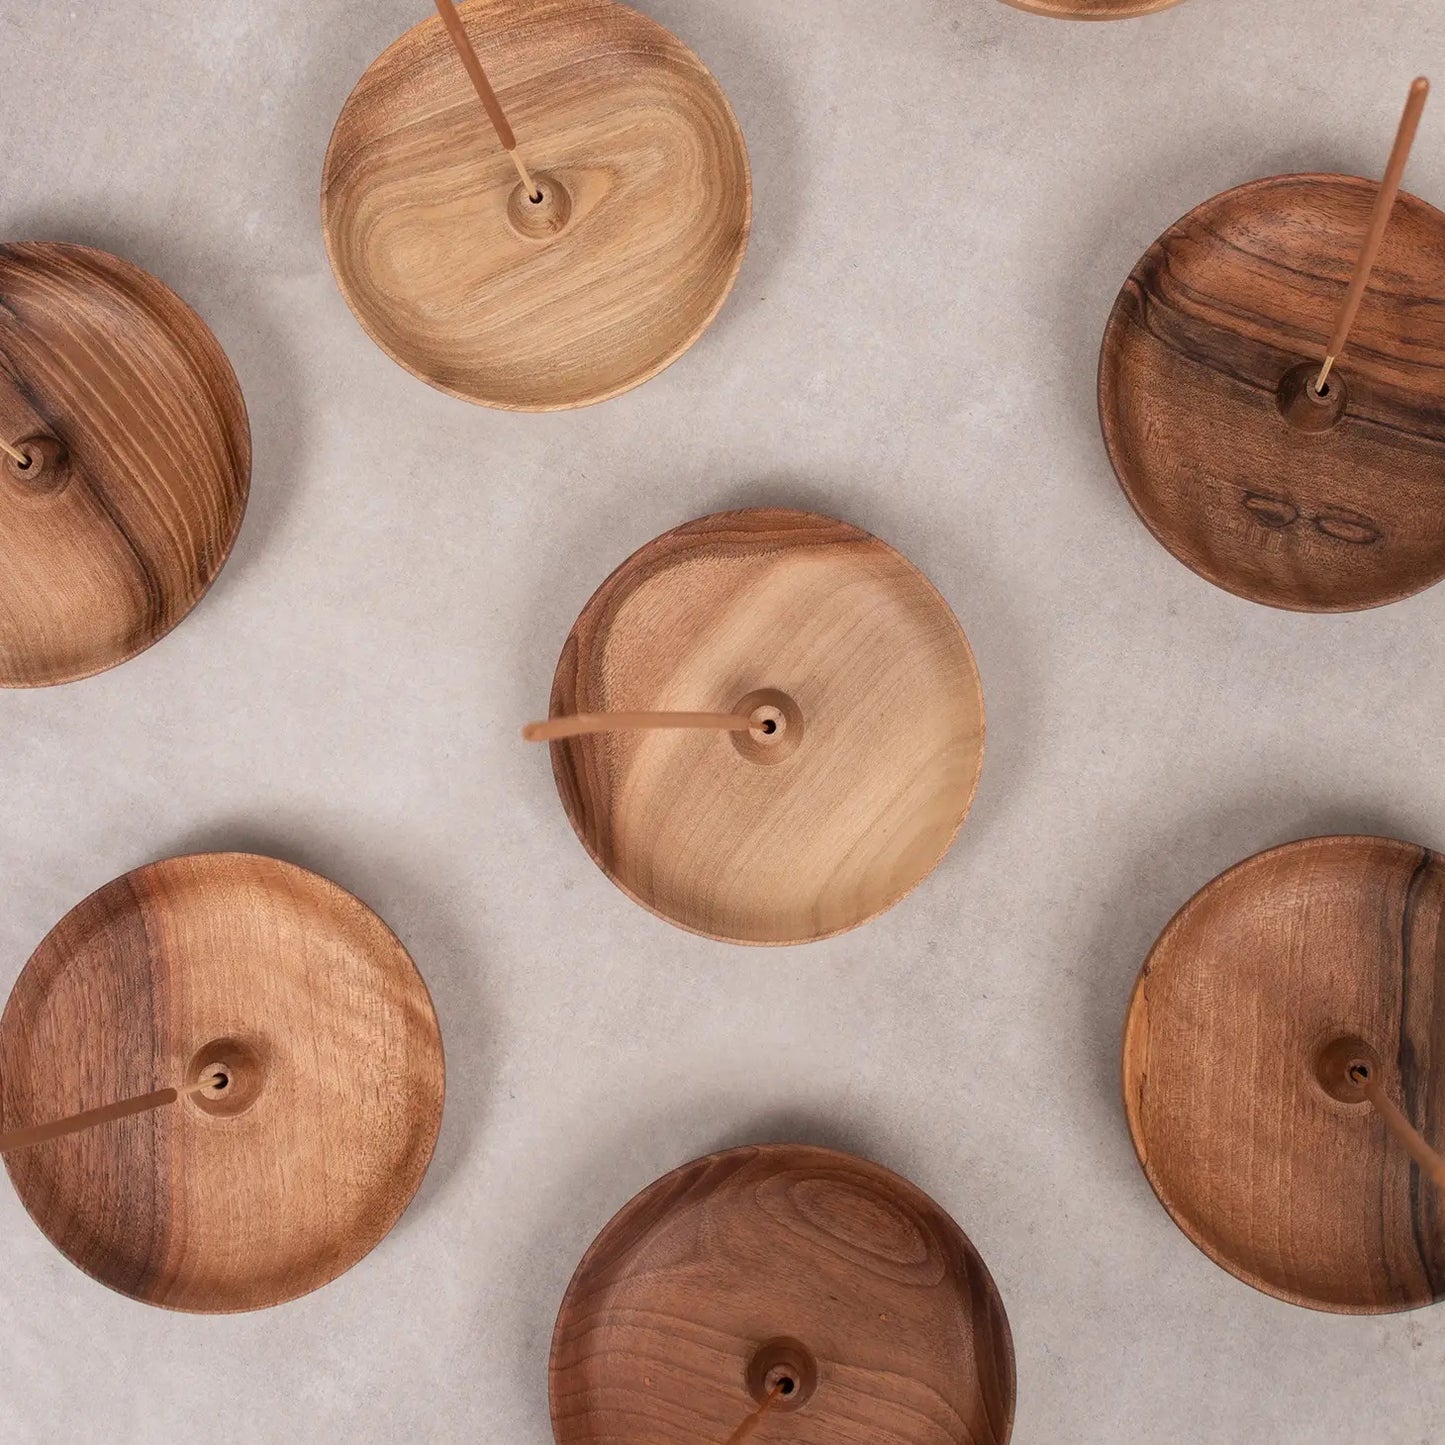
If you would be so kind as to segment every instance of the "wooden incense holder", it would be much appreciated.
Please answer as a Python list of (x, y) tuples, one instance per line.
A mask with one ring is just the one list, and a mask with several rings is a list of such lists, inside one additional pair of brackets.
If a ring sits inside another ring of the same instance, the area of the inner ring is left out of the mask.
[(495, 407), (541, 411), (591, 404), (619, 394), (657, 374), (696, 341), (721, 307), (740, 268), (751, 221), (751, 182), (743, 138), (723, 92), (697, 57), (663, 27), (615, 0), (470, 0), (459, 12), (543, 198), (534, 204), (484, 113), (475, 89), (439, 17), (428, 18), (401, 37), (367, 71), (342, 109), (327, 155), (321, 198), (326, 244), (338, 284), (361, 324), (384, 351), (424, 381), (463, 399)]
[(170, 631), (194, 607), (220, 572), (239, 530), (248, 495), (251, 458), (249, 426), (239, 385), (223, 352), (204, 322), (162, 283), (126, 261), (86, 247), (56, 243), (0, 244), (0, 439), (28, 458), (24, 465), (7, 452), (0, 455), (0, 687), (55, 685), (92, 675), (133, 657)]
[(1349, 1064), (1360, 1059), (1437, 1153), (1445, 1140), (1445, 858), (1421, 847), (1374, 837), (1325, 837), (1297, 842), (1259, 854), (1214, 879), (1175, 916), (1148, 956), (1129, 1007), (1123, 1054), (1123, 1090), (1133, 1143), (1154, 1192), (1185, 1234), (1215, 1262), (1252, 1286), (1291, 1303), (1342, 1313), (1385, 1313), (1445, 1299), (1445, 1198), (1348, 1078)]
[(558, 1445), (648, 1445), (657, 1441), (725, 1441), (772, 1396), (766, 1429), (753, 1438), (809, 1445), (867, 1440), (872, 1445), (1003, 1445), (1011, 1434), (1015, 1401), (1014, 1356), (1005, 1309), (983, 1260), (951, 1217), (913, 1185), (875, 1164), (824, 1148), (781, 1144), (730, 1150), (689, 1164), (651, 1185), (610, 1222), (585, 1255), (566, 1292), (553, 1337), (549, 1375), (553, 1432)]
[(1249, 600), (1302, 611), (1345, 611), (1381, 605), (1415, 593), (1445, 576), (1445, 417), (1438, 380), (1445, 365), (1445, 213), (1401, 192), (1347, 346), (1320, 397), (1312, 387), (1371, 217), (1377, 183), (1340, 175), (1285, 175), (1257, 181), (1210, 199), (1173, 226), (1146, 252), (1119, 295), (1105, 333), (1098, 377), (1103, 436), (1121, 485), (1141, 519), (1167, 550), (1206, 579)]
[(1142, 16), (1166, 10), (1180, 4), (1183, 0), (1004, 0), (1015, 8), (1051, 18), (1081, 21), (1108, 21)]
[(749, 731), (600, 732), (551, 743), (555, 782), (573, 828), (600, 868), (634, 900), (683, 928), (721, 940), (754, 944), (799, 943), (853, 928), (889, 908), (927, 876), (947, 851), (969, 809), (981, 768), (985, 717), (978, 673), (965, 634), (934, 586), (898, 552), (855, 526), (806, 512), (763, 508), (710, 515), (654, 539), (622, 564), (587, 603), (563, 649), (552, 688), (551, 715), (699, 710), (767, 719)]
[(5, 1165), (24, 1205), (49, 1240), (81, 1269), (120, 1292), (147, 1303), (195, 1312), (233, 1312), (275, 1305), (324, 1285), (361, 1259), (383, 1238), (411, 1200), (429, 1163), (439, 1128), (445, 1086), (441, 1042), (428, 991), (400, 943), (376, 915), (333, 883), (286, 863), (239, 853), (174, 858), (136, 870), (100, 889), (57, 924), (21, 973), (0, 1021), (0, 1132), (21, 1129), (170, 1084), (190, 1085), (220, 1065), (226, 1081), (164, 1107), (5, 1155)]

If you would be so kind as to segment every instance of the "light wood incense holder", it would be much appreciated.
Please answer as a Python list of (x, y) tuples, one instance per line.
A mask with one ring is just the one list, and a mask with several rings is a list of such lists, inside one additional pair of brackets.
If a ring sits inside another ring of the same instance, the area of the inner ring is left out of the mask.
[(188, 614), (213, 582), (232, 548), (247, 502), (251, 460), (250, 433), (239, 385), (221, 348), (200, 318), (159, 281), (127, 262), (88, 247), (48, 242), (0, 244), (0, 687), (40, 686), (74, 681), (117, 665), (152, 645)]
[(398, 1219), (421, 1182), (437, 1137), (445, 1089), (441, 1042), (428, 991), (400, 943), (373, 912), (332, 883), (289, 864), (245, 854), (212, 854), (171, 859), (126, 874), (78, 905), (45, 939), (20, 975), (0, 1021), (0, 1133), (9, 1134), (73, 1115), (79, 1107), (143, 1095), (168, 1081), (186, 1095), (168, 1104), (6, 1153), (5, 1165), (27, 1211), (55, 1246), (88, 1274), (132, 1298), (180, 1310), (227, 1313), (275, 1305), (324, 1285), (368, 1254)]
[[(1259, 854), (1217, 877), (1180, 911), (1151, 950), (1130, 1002), (1123, 1052), (1123, 1089), (1134, 1146), (1154, 1192), (1186, 1235), (1216, 1263), (1260, 1290), (1294, 1303), (1341, 1313), (1384, 1313), (1445, 1299), (1445, 1196), (1429, 1164), (1445, 1142), (1445, 859), (1427, 849), (1379, 837), (1327, 837), (1305, 840)], [(1430, 1153), (1414, 1150), (1402, 1122)]]
[[(542, 411), (590, 404), (624, 392), (663, 370), (701, 335), (731, 290), (745, 250), (751, 218), (751, 182), (743, 138), (724, 94), (698, 58), (663, 27), (615, 0), (472, 0), (457, 11), (472, 51), (487, 68), (479, 85), (439, 17), (428, 18), (401, 37), (367, 71), (342, 109), (326, 158), (321, 204), (327, 248), (340, 289), (374, 342), (419, 378), (458, 397), (494, 407)], [(492, 92), (498, 115), (478, 102)], [(541, 193), (533, 202), (523, 172)]]
[(636, 901), (681, 927), (725, 941), (756, 944), (802, 943), (854, 927), (890, 907), (928, 875), (949, 848), (969, 808), (981, 768), (984, 734), (983, 694), (967, 637), (934, 586), (898, 552), (855, 526), (806, 512), (763, 507), (705, 517), (655, 539), (622, 564), (588, 602), (562, 650), (551, 694), (552, 723), (537, 725), (536, 737), (574, 730), (578, 714), (712, 714), (705, 722), (612, 717), (615, 730), (588, 730), (550, 743), (556, 785), (573, 828), (600, 868)]
[(919, 1189), (877, 1165), (824, 1148), (780, 1144), (730, 1150), (693, 1162), (651, 1185), (612, 1220), (587, 1252), (566, 1292), (554, 1332), (549, 1373), (553, 1432), (558, 1445), (642, 1445), (657, 1441), (787, 1441), (791, 1445), (833, 1445), (851, 1439), (901, 1445), (1003, 1445), (1011, 1435), (1015, 1400), (1014, 1356), (1005, 1309), (982, 1258), (952, 1219)]
[[(1146, 252), (1120, 293), (1105, 333), (1100, 360), (1099, 406), (1104, 438), (1120, 484), (1143, 522), (1172, 554), (1206, 579), (1249, 600), (1301, 611), (1344, 611), (1389, 604), (1445, 577), (1445, 416), (1438, 379), (1445, 368), (1445, 213), (1401, 192), (1376, 233), (1377, 201), (1392, 193), (1373, 182), (1342, 175), (1287, 175), (1256, 181), (1212, 198), (1173, 226)], [(1315, 386), (1327, 354), (1340, 346), (1341, 319), (1349, 335), (1320, 395)], [(1363, 274), (1358, 313), (1350, 325), (1341, 305)], [(1401, 124), (1402, 137), (1424, 97), (1418, 81)], [(1370, 242), (1379, 234), (1378, 258), (1370, 266)]]

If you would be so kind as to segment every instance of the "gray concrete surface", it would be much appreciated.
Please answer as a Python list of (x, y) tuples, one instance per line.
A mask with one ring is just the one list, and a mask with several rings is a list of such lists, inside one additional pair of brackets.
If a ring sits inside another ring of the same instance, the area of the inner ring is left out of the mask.
[[(165, 854), (224, 846), (270, 851), (330, 875), (374, 905), (407, 942), (439, 1002), (451, 1077), (439, 1154), (414, 1206), (375, 1254), (326, 1290), (270, 1313), (224, 1320), (178, 1317), (113, 1296), (62, 1260), (0, 1185), (0, 1437), (11, 1442), (547, 1442), (546, 1349), (558, 1301), (580, 1253), (616, 1207), (660, 1173), (706, 1150), (757, 1139), (811, 1139), (872, 1155), (933, 1193), (978, 1243), (1004, 1294), (1019, 1355), (1018, 1445), (1213, 1445), (1242, 1441), (1418, 1445), (1445, 1439), (1445, 1309), (1374, 1321), (1312, 1315), (1257, 1295), (1208, 1263), (1166, 1219), (1135, 1165), (1115, 1085), (1121, 1015), (1140, 959), (1174, 908), (1218, 870), (1260, 847), (1315, 832), (1365, 829), (1445, 846), (1443, 589), (1372, 614), (1316, 619), (1252, 607), (1201, 582), (1152, 543), (1115, 485), (1097, 435), (1093, 394), (1096, 345), (1114, 292), (1146, 243), (1192, 204), (1233, 183), (1285, 169), (1380, 171), (1408, 79), (1445, 59), (1445, 9), (1435, 0), (1198, 0), (1142, 22), (1070, 27), (979, 0), (646, 0), (646, 9), (693, 44), (727, 87), (751, 145), (757, 199), (754, 241), (734, 297), (693, 353), (631, 396), (569, 416), (491, 414), (429, 391), (369, 344), (332, 284), (318, 228), (317, 183), (328, 133), (348, 89), (386, 42), (431, 11), (425, 0), (0, 0), (0, 236), (84, 240), (132, 258), (180, 290), (214, 327), (241, 376), (256, 434), (253, 502), (232, 561), (198, 611), (162, 644), (116, 672), (64, 689), (0, 696), (0, 989), (65, 910), (115, 874)], [(545, 754), (518, 742), (516, 725), (544, 708), (557, 649), (590, 590), (628, 551), (667, 527), (720, 506), (798, 503), (849, 517), (899, 546), (940, 585), (976, 647), (989, 705), (989, 749), (974, 815), (936, 876), (873, 926), (804, 950), (744, 951), (685, 936), (630, 904), (583, 856), (556, 801)], [(1427, 115), (1406, 186), (1445, 204), (1445, 99)]]

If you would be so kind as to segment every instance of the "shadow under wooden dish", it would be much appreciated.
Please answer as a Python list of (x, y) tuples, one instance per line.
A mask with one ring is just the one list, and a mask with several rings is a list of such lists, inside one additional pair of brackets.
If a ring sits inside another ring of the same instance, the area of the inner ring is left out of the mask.
[(543, 198), (534, 205), (489, 123), (440, 19), (425, 20), (401, 37), (369, 68), (341, 111), (326, 158), (322, 195), (323, 229), (332, 266), (346, 301), (377, 345), (419, 378), (461, 399), (499, 408), (542, 411), (592, 404), (624, 392), (658, 373), (696, 341), (722, 306), (741, 266), (751, 219), (751, 183), (744, 140), (723, 92), (697, 57), (663, 27), (615, 0), (471, 0), (459, 10)]
[(1138, 17), (1159, 12), (1181, 4), (1184, 0), (1003, 0), (1017, 9), (1051, 18), (1084, 21), (1107, 21)]
[(239, 531), (248, 496), (251, 460), (250, 432), (239, 384), (220, 346), (200, 318), (161, 282), (126, 261), (88, 247), (52, 242), (0, 244), (0, 440), (26, 454), (26, 463), (0, 455), (0, 687), (33, 687), (74, 681), (119, 665), (159, 640), (188, 614), (219, 574)]
[(669, 1441), (723, 1441), (773, 1395), (769, 1425), (754, 1438), (814, 1445), (866, 1439), (873, 1445), (1004, 1445), (1012, 1433), (1016, 1388), (1012, 1339), (1002, 1301), (982, 1259), (957, 1224), (928, 1196), (889, 1170), (855, 1157), (815, 1146), (776, 1144), (732, 1149), (688, 1164), (645, 1189), (608, 1224), (583, 1258), (567, 1290), (554, 1331), (549, 1370), (551, 1414), (557, 1445)]
[(107, 885), (72, 910), (45, 939), (20, 975), (0, 1021), (0, 1131), (21, 1128), (165, 1086), (188, 1085), (224, 1065), (229, 1087), (4, 1156), (7, 1170), (27, 1211), (61, 1253), (101, 1282), (137, 1300), (178, 1310), (221, 1313), (263, 1308), (292, 1299), (333, 1280), (377, 1245), (409, 1204), (428, 1166), (439, 1128), (445, 1088), (441, 1041), (430, 997), (409, 956), (384, 923), (354, 897), (313, 873), (272, 859), (232, 853), (175, 858), (140, 868)]
[(551, 715), (661, 710), (748, 713), (759, 700), (771, 703), (783, 729), (769, 740), (744, 732), (603, 732), (551, 743), (555, 782), (573, 828), (600, 868), (634, 900), (683, 928), (724, 941), (752, 944), (802, 943), (853, 928), (892, 906), (926, 877), (946, 853), (970, 808), (982, 764), (984, 701), (972, 651), (955, 617), (931, 583), (896, 550), (857, 527), (805, 511), (758, 508), (714, 514), (655, 538), (622, 564), (588, 602), (563, 648), (552, 687)]
[(1426, 1140), (1445, 1145), (1445, 860), (1427, 849), (1384, 838), (1337, 836), (1304, 840), (1266, 851), (1231, 868), (1194, 896), (1167, 926), (1142, 969), (1127, 1013), (1122, 1068), (1124, 1098), (1133, 1143), (1152, 1189), (1181, 1230), (1212, 1260), (1249, 1285), (1288, 1302), (1341, 1314), (1387, 1313), (1445, 1299), (1445, 1195), (1432, 1186), (1362, 1097), (1342, 1098), (1326, 1080), (1326, 1062), (1343, 1046), (1362, 1054)]
[(1255, 602), (1302, 611), (1346, 611), (1382, 605), (1418, 592), (1445, 577), (1445, 420), (1437, 380), (1445, 366), (1445, 213), (1401, 192), (1347, 346), (1318, 399), (1311, 388), (1370, 219), (1377, 183), (1341, 175), (1284, 175), (1256, 181), (1217, 196), (1186, 215), (1149, 248), (1119, 294), (1104, 336), (1099, 370), (1099, 407), (1104, 439), (1121, 486), (1144, 524), (1174, 556), (1214, 584)]

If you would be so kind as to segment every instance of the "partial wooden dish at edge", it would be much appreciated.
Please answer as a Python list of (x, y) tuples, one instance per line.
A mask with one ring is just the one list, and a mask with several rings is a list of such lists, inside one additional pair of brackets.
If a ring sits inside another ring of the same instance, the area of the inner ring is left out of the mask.
[(26, 454), (28, 466), (0, 454), (0, 687), (38, 687), (74, 681), (119, 665), (159, 641), (191, 611), (219, 574), (239, 531), (250, 485), (251, 436), (240, 388), (222, 349), (201, 319), (161, 282), (128, 262), (89, 247), (53, 242), (0, 244), (0, 439)]
[(377, 1246), (411, 1201), (431, 1158), (443, 1109), (444, 1069), (440, 1035), (428, 991), (401, 944), (376, 914), (334, 884), (293, 865), (247, 854), (205, 854), (157, 862), (112, 881), (72, 910), (43, 941), (16, 982), (0, 1021), (0, 1132), (57, 1119), (94, 1106), (199, 1079), (216, 1063), (229, 1072), (229, 1087), (8, 1154), (4, 1161), (18, 1194), (43, 1234), (77, 1266), (111, 1288), (145, 1303), (198, 1313), (255, 1310), (293, 1299), (334, 1279)]
[(921, 1190), (876, 1164), (829, 1149), (775, 1143), (726, 1151), (690, 1163), (654, 1183), (620, 1211), (587, 1251), (567, 1289), (554, 1332), (548, 1376), (553, 1430), (558, 1445), (626, 1445), (661, 1440), (723, 1440), (772, 1395), (773, 1402), (755, 1438), (817, 1445), (866, 1438), (873, 1445), (1004, 1445), (1011, 1435), (1016, 1393), (1013, 1347), (1005, 1309), (984, 1262), (958, 1225)]
[(359, 321), (382, 350), (419, 378), (461, 399), (499, 408), (544, 411), (592, 404), (617, 395), (656, 375), (695, 343), (722, 306), (740, 269), (751, 221), (751, 182), (744, 139), (722, 89), (694, 53), (656, 22), (614, 0), (474, 0), (460, 7), (467, 34), (484, 62), (544, 200), (534, 206), (490, 127), (439, 19), (432, 17), (409, 30), (370, 67), (342, 109), (326, 158), (322, 195), (323, 230), (336, 281)]
[(1225, 871), (1190, 900), (1164, 930), (1141, 971), (1127, 1014), (1122, 1065), (1124, 1100), (1134, 1146), (1151, 1187), (1181, 1230), (1212, 1260), (1247, 1284), (1290, 1303), (1343, 1314), (1387, 1313), (1445, 1300), (1445, 1196), (1421, 1173), (1366, 1101), (1346, 1097), (1330, 1083), (1329, 1062), (1343, 1046), (1368, 1060), (1388, 1093), (1437, 1151), (1445, 1140), (1445, 859), (1427, 849), (1384, 838), (1339, 836), (1303, 840), (1259, 854)]
[(798, 944), (854, 928), (895, 904), (929, 874), (948, 851), (971, 805), (982, 763), (985, 709), (977, 669), (963, 629), (933, 585), (896, 550), (852, 524), (797, 510), (756, 508), (707, 516), (653, 539), (621, 565), (589, 600), (561, 651), (551, 696), (551, 715), (657, 709), (728, 711), (768, 703), (780, 719), (779, 733), (608, 732), (551, 743), (556, 788), (577, 835), (600, 868), (635, 901), (680, 927), (724, 941), (751, 944)]
[(1050, 18), (1083, 21), (1108, 21), (1139, 17), (1169, 9), (1181, 4), (1184, 0), (1003, 0), (1014, 8)]

